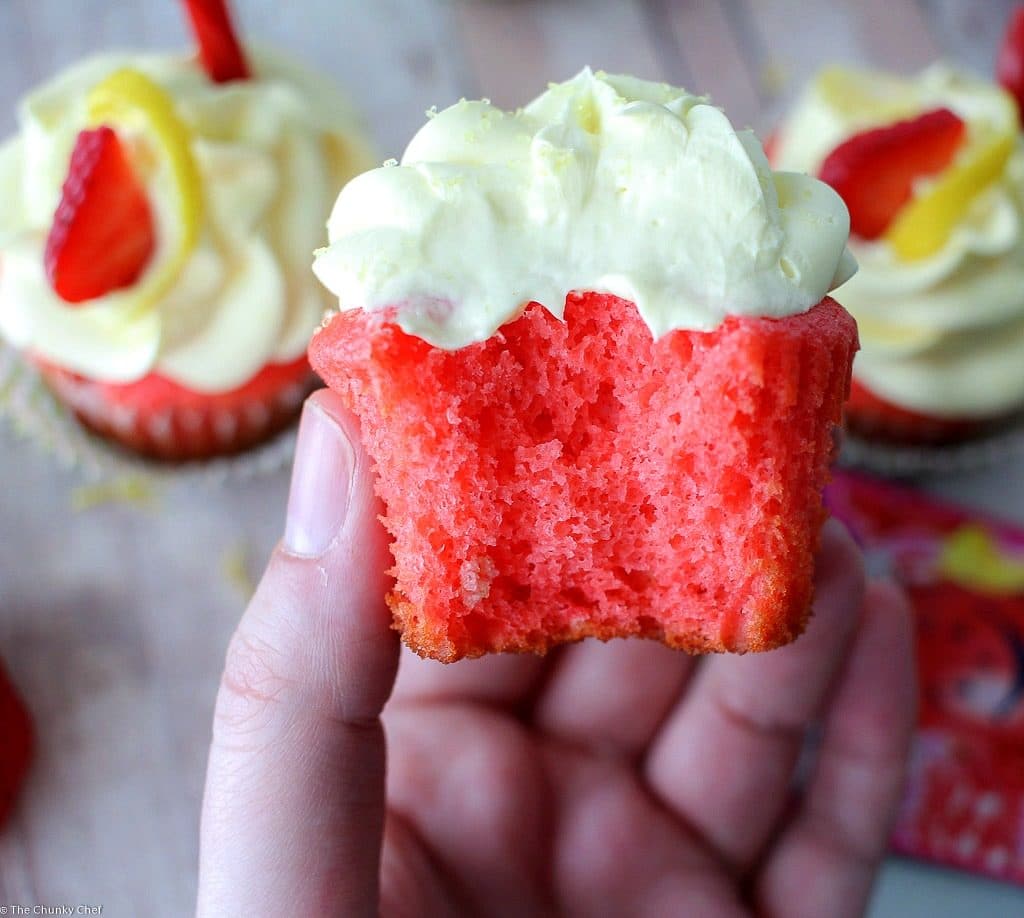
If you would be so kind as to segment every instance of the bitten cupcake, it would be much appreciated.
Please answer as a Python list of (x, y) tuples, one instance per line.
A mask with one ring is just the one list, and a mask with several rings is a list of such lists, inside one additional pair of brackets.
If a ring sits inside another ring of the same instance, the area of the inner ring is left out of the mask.
[[(847, 421), (852, 429), (873, 439), (918, 444), (952, 442), (981, 435), (1004, 425), (1024, 411), (1024, 157), (1017, 103), (1006, 89), (940, 62), (912, 78), (834, 67), (823, 71), (811, 82), (772, 141), (770, 152), (774, 166), (814, 174), (835, 187), (848, 205), (851, 219), (851, 248), (861, 269), (842, 291), (843, 303), (858, 320), (862, 349), (856, 361)], [(1020, 60), (1024, 45), (1013, 52)]]
[(46, 383), (89, 428), (145, 456), (177, 462), (245, 450), (291, 422), (314, 379), (305, 356), (306, 344), (330, 301), (309, 273), (310, 253), (321, 243), (330, 200), (349, 178), (371, 165), (368, 149), (347, 104), (327, 82), (278, 54), (239, 46), (221, 0), (193, 0), (188, 5), (199, 41), (200, 55), (109, 54), (87, 59), (30, 93), (19, 106), (19, 133), (0, 149), (0, 335), (38, 366)]
[(314, 271), (339, 298), (341, 310), (312, 338), (311, 363), (359, 416), (392, 539), (395, 586), (388, 600), (406, 644), (422, 655), (445, 661), (497, 651), (540, 651), (584, 637), (647, 637), (690, 651), (750, 651), (774, 648), (799, 635), (809, 612), (813, 555), (824, 515), (821, 497), (856, 343), (855, 322), (826, 293), (850, 276), (847, 209), (830, 187), (805, 176), (772, 172), (757, 141), (704, 99), (662, 84), (586, 70), (514, 113), (466, 100), (434, 116), (411, 141), (400, 164), (365, 173), (343, 189), (329, 222), (330, 246), (315, 259)]

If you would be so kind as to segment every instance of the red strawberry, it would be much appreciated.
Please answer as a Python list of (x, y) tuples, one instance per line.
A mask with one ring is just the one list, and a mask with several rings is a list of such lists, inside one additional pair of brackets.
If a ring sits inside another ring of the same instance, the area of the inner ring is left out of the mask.
[(211, 80), (218, 83), (249, 78), (250, 73), (244, 53), (234, 32), (226, 0), (185, 0), (187, 10), (198, 45), (200, 59)]
[(13, 809), (15, 799), (29, 766), (34, 751), (34, 734), (30, 717), (1, 666), (0, 669), (0, 736), (3, 740), (0, 744), (0, 830)]
[(45, 268), (54, 290), (68, 303), (82, 302), (134, 283), (150, 259), (155, 247), (155, 230), (148, 199), (117, 136), (111, 128), (102, 126), (79, 133), (71, 158), (68, 175), (46, 244)]
[(997, 59), (996, 70), (998, 82), (1015, 98), (1019, 110), (1024, 112), (1024, 4), (1018, 4), (1011, 14)]
[(915, 118), (856, 134), (834, 149), (822, 165), (819, 177), (834, 188), (844, 200), (850, 212), (852, 233), (866, 239), (875, 239), (886, 230), (896, 215), (911, 200), (915, 179), (940, 172), (950, 164), (966, 133), (964, 122), (950, 110), (942, 108), (927, 112)]

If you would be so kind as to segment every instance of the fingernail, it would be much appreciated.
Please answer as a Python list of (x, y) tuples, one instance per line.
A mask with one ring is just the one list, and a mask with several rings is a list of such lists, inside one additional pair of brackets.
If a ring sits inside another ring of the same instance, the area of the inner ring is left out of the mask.
[(313, 402), (308, 402), (303, 410), (293, 467), (283, 547), (293, 554), (314, 557), (322, 555), (332, 543), (344, 523), (347, 514), (355, 459), (353, 448), (345, 432), (336, 420)]

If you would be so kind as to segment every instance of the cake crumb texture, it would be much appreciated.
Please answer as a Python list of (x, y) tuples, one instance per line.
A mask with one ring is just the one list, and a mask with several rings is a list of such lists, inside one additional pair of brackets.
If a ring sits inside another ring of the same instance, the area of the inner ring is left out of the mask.
[(314, 338), (309, 352), (314, 367), (358, 415), (386, 509), (384, 522), (393, 540), (395, 587), (388, 600), (406, 644), (422, 655), (445, 661), (497, 651), (542, 651), (579, 638), (647, 637), (690, 652), (768, 650), (798, 636), (809, 614), (814, 553), (824, 513), (821, 500), (857, 340), (854, 320), (829, 297), (803, 315), (783, 319), (729, 318), (712, 332), (674, 331), (655, 342), (632, 304), (608, 294), (570, 294), (563, 323), (534, 302), (488, 341), (447, 352), (405, 333), (382, 313), (341, 312)]

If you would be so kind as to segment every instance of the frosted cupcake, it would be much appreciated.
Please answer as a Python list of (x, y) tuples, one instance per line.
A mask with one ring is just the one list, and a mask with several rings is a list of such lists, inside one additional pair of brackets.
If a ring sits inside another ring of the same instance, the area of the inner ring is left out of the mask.
[(979, 435), (1006, 423), (1024, 407), (1024, 167), (1017, 104), (1001, 86), (938, 63), (912, 78), (837, 68), (826, 69), (812, 81), (773, 140), (770, 151), (774, 166), (819, 176), (838, 190), (851, 210), (851, 248), (861, 269), (843, 288), (842, 301), (858, 320), (862, 349), (856, 360), (848, 420), (852, 429), (876, 438), (913, 443), (949, 442)]
[(338, 297), (340, 311), (312, 338), (312, 364), (359, 416), (392, 540), (395, 586), (388, 600), (406, 643), (420, 654), (445, 661), (497, 651), (544, 651), (567, 640), (640, 636), (695, 652), (768, 650), (794, 639), (809, 615), (814, 550), (824, 516), (821, 499), (857, 339), (854, 320), (826, 294), (855, 270), (845, 247), (849, 219), (840, 197), (814, 178), (772, 172), (756, 139), (703, 98), (666, 85), (585, 70), (513, 113), (466, 100), (437, 114), (412, 138), (400, 164), (367, 172), (345, 186), (329, 222), (330, 245), (314, 261), (315, 272)]
[(243, 450), (263, 440), (293, 419), (314, 378), (305, 357), (306, 346), (329, 301), (308, 271), (312, 251), (321, 241), (330, 201), (347, 179), (371, 165), (368, 149), (346, 102), (327, 82), (274, 52), (242, 49), (233, 38), (222, 3), (191, 4), (201, 55), (109, 54), (87, 59), (30, 93), (19, 106), (19, 133), (0, 149), (0, 335), (39, 367), (48, 385), (89, 428), (144, 455), (165, 460), (191, 460)]

